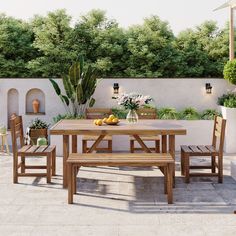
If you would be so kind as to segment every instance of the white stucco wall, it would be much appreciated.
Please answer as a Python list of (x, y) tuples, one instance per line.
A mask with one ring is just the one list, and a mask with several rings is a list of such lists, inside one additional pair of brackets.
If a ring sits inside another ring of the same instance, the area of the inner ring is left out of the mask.
[[(113, 83), (119, 83), (120, 89), (120, 93), (127, 92), (137, 92), (146, 95), (150, 95), (154, 100), (157, 107), (174, 107), (178, 110), (191, 106), (200, 111), (210, 108), (218, 108), (217, 103), (217, 98), (228, 91), (233, 91), (236, 87), (231, 85), (222, 79), (122, 79), (104, 79), (99, 83), (94, 95), (96, 102), (95, 107), (116, 107), (116, 101), (112, 99), (113, 93)], [(19, 93), (19, 114), (23, 116), (24, 124), (25, 128), (36, 115), (26, 115), (26, 94), (30, 89), (35, 88), (42, 90), (45, 95), (45, 115), (38, 116), (42, 119), (52, 124), (52, 118), (58, 114), (64, 114), (65, 110), (48, 79), (0, 79), (0, 124), (4, 124), (7, 126), (8, 113), (7, 109), (8, 105), (7, 98), (8, 91), (14, 87)], [(211, 124), (206, 122), (201, 124), (197, 123), (183, 123), (189, 131), (187, 136), (177, 138), (177, 146), (182, 143), (191, 143), (198, 144), (198, 142), (205, 143), (209, 143), (212, 132), (210, 128)], [(212, 87), (212, 94), (206, 94), (205, 87), (205, 83), (211, 83)], [(116, 150), (121, 145), (121, 139), (118, 138), (117, 142), (113, 142)], [(62, 81), (59, 79), (55, 80), (62, 86)], [(178, 121), (182, 123), (186, 121)], [(55, 145), (57, 142), (55, 139)]]

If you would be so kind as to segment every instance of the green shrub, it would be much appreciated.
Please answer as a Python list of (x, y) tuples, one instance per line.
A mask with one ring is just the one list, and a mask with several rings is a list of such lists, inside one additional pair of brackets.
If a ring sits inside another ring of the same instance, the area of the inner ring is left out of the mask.
[(224, 74), (224, 78), (230, 82), (232, 84), (236, 84), (236, 60), (231, 60), (233, 61), (229, 61), (225, 64), (223, 74)]
[(204, 111), (203, 111), (201, 115), (201, 119), (206, 120), (213, 120), (216, 115), (218, 116), (221, 115), (219, 112), (214, 109), (208, 109)]
[(196, 109), (191, 107), (187, 107), (189, 108), (185, 108), (181, 113), (180, 111), (179, 117), (180, 119), (187, 120), (196, 120), (200, 119), (200, 116)]
[(158, 115), (158, 119), (168, 120), (171, 119), (177, 119), (178, 115), (178, 114), (175, 109), (176, 108), (170, 108), (166, 107), (168, 108), (160, 108), (157, 113)]
[(234, 93), (227, 93), (229, 94), (224, 94), (220, 97), (218, 99), (218, 105), (219, 105), (231, 108), (236, 108), (236, 94)]
[(76, 116), (71, 114), (58, 114), (57, 116), (53, 117), (53, 123), (56, 123), (63, 119), (71, 120), (74, 119), (83, 119), (84, 117), (80, 115)]
[(117, 117), (120, 119), (125, 119), (127, 115), (128, 111), (123, 109), (116, 108), (112, 108), (112, 113)]
[(36, 120), (31, 121), (31, 123), (29, 127), (31, 129), (46, 129), (48, 128), (50, 124), (48, 124), (40, 119), (38, 118), (34, 119)]

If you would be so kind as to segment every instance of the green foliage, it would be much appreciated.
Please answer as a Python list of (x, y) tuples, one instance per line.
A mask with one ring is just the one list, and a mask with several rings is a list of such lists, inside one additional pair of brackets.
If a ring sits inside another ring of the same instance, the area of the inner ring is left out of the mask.
[(213, 120), (215, 116), (219, 116), (220, 114), (219, 112), (214, 109), (208, 109), (204, 111), (203, 111), (201, 115), (201, 119), (206, 120)]
[[(85, 109), (90, 105), (91, 106), (96, 102), (92, 97), (95, 91), (97, 84), (97, 70), (90, 65), (84, 70), (84, 60), (83, 56), (79, 56), (78, 60), (72, 64), (72, 65), (69, 69), (68, 75), (63, 76), (63, 84), (66, 94), (67, 95), (61, 94), (61, 90), (56, 82), (52, 79), (50, 79), (55, 91), (60, 98), (66, 109), (68, 113), (75, 115), (73, 116), (82, 115), (85, 113)], [(69, 110), (72, 106), (72, 112)]]
[(180, 118), (184, 120), (197, 120), (201, 117), (200, 116), (196, 109), (191, 107), (187, 107), (189, 108), (185, 108), (181, 113), (180, 111)]
[(128, 111), (123, 109), (116, 108), (112, 108), (112, 112), (117, 118), (121, 119), (125, 119), (127, 115)]
[(229, 29), (228, 24), (224, 29), (219, 29), (215, 22), (208, 21), (198, 27), (181, 32), (178, 36), (174, 35), (168, 23), (163, 21), (157, 16), (151, 16), (145, 19), (143, 24), (133, 26), (127, 29), (121, 28), (115, 20), (107, 18), (105, 12), (101, 10), (93, 10), (84, 15), (72, 26), (70, 17), (65, 10), (59, 10), (48, 13), (48, 16), (36, 16), (29, 22), (20, 21), (0, 14), (0, 77), (44, 77), (51, 78), (60, 77), (67, 72), (67, 65), (73, 63), (77, 58), (78, 53), (85, 56), (87, 63), (97, 69), (99, 77), (167, 77), (171, 78), (176, 77), (222, 77), (223, 68), (228, 59), (229, 43), (228, 33)]
[(57, 116), (53, 117), (53, 123), (55, 123), (59, 122), (59, 121), (64, 119), (68, 120), (79, 119), (83, 119), (84, 117), (85, 116), (78, 115), (76, 116), (72, 114), (58, 114)]
[(236, 108), (236, 97), (232, 97), (230, 98), (226, 100), (225, 99), (224, 105), (225, 107), (232, 108)]
[(229, 93), (225, 94), (221, 95), (223, 96), (218, 97), (218, 101), (217, 104), (221, 106), (229, 106), (227, 105), (232, 104), (233, 101), (236, 100), (236, 94), (234, 93)]
[(36, 118), (36, 119), (32, 121), (29, 127), (31, 129), (46, 129), (48, 128), (50, 124), (48, 124), (40, 119), (38, 118)]
[(236, 59), (235, 59), (231, 61), (229, 61), (227, 62), (224, 67), (224, 78), (230, 82), (232, 84), (236, 85)]
[(178, 114), (176, 110), (174, 109), (176, 108), (170, 108), (166, 107), (168, 108), (160, 108), (157, 113), (158, 115), (158, 119), (168, 120), (171, 119), (176, 119), (178, 118)]

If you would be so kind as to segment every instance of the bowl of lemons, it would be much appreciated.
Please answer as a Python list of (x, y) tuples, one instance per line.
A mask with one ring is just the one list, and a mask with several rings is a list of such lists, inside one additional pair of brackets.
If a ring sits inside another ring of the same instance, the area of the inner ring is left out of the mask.
[(104, 123), (108, 125), (116, 125), (120, 122), (119, 119), (112, 114), (112, 116), (111, 114), (108, 118), (104, 118), (103, 120), (103, 124)]

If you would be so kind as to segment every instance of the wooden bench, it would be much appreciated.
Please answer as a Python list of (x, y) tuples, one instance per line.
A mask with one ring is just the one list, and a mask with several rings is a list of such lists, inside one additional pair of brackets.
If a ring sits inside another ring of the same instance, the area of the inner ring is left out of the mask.
[(91, 153), (81, 154), (73, 153), (69, 155), (67, 162), (68, 168), (68, 203), (71, 204), (73, 203), (73, 196), (76, 192), (76, 177), (78, 169), (82, 166), (86, 167), (103, 166), (115, 166), (122, 167), (120, 166), (146, 167), (155, 166), (159, 167), (164, 175), (164, 190), (167, 195), (168, 204), (173, 204), (173, 193), (172, 189), (173, 185), (173, 180), (174, 160), (169, 153)]

